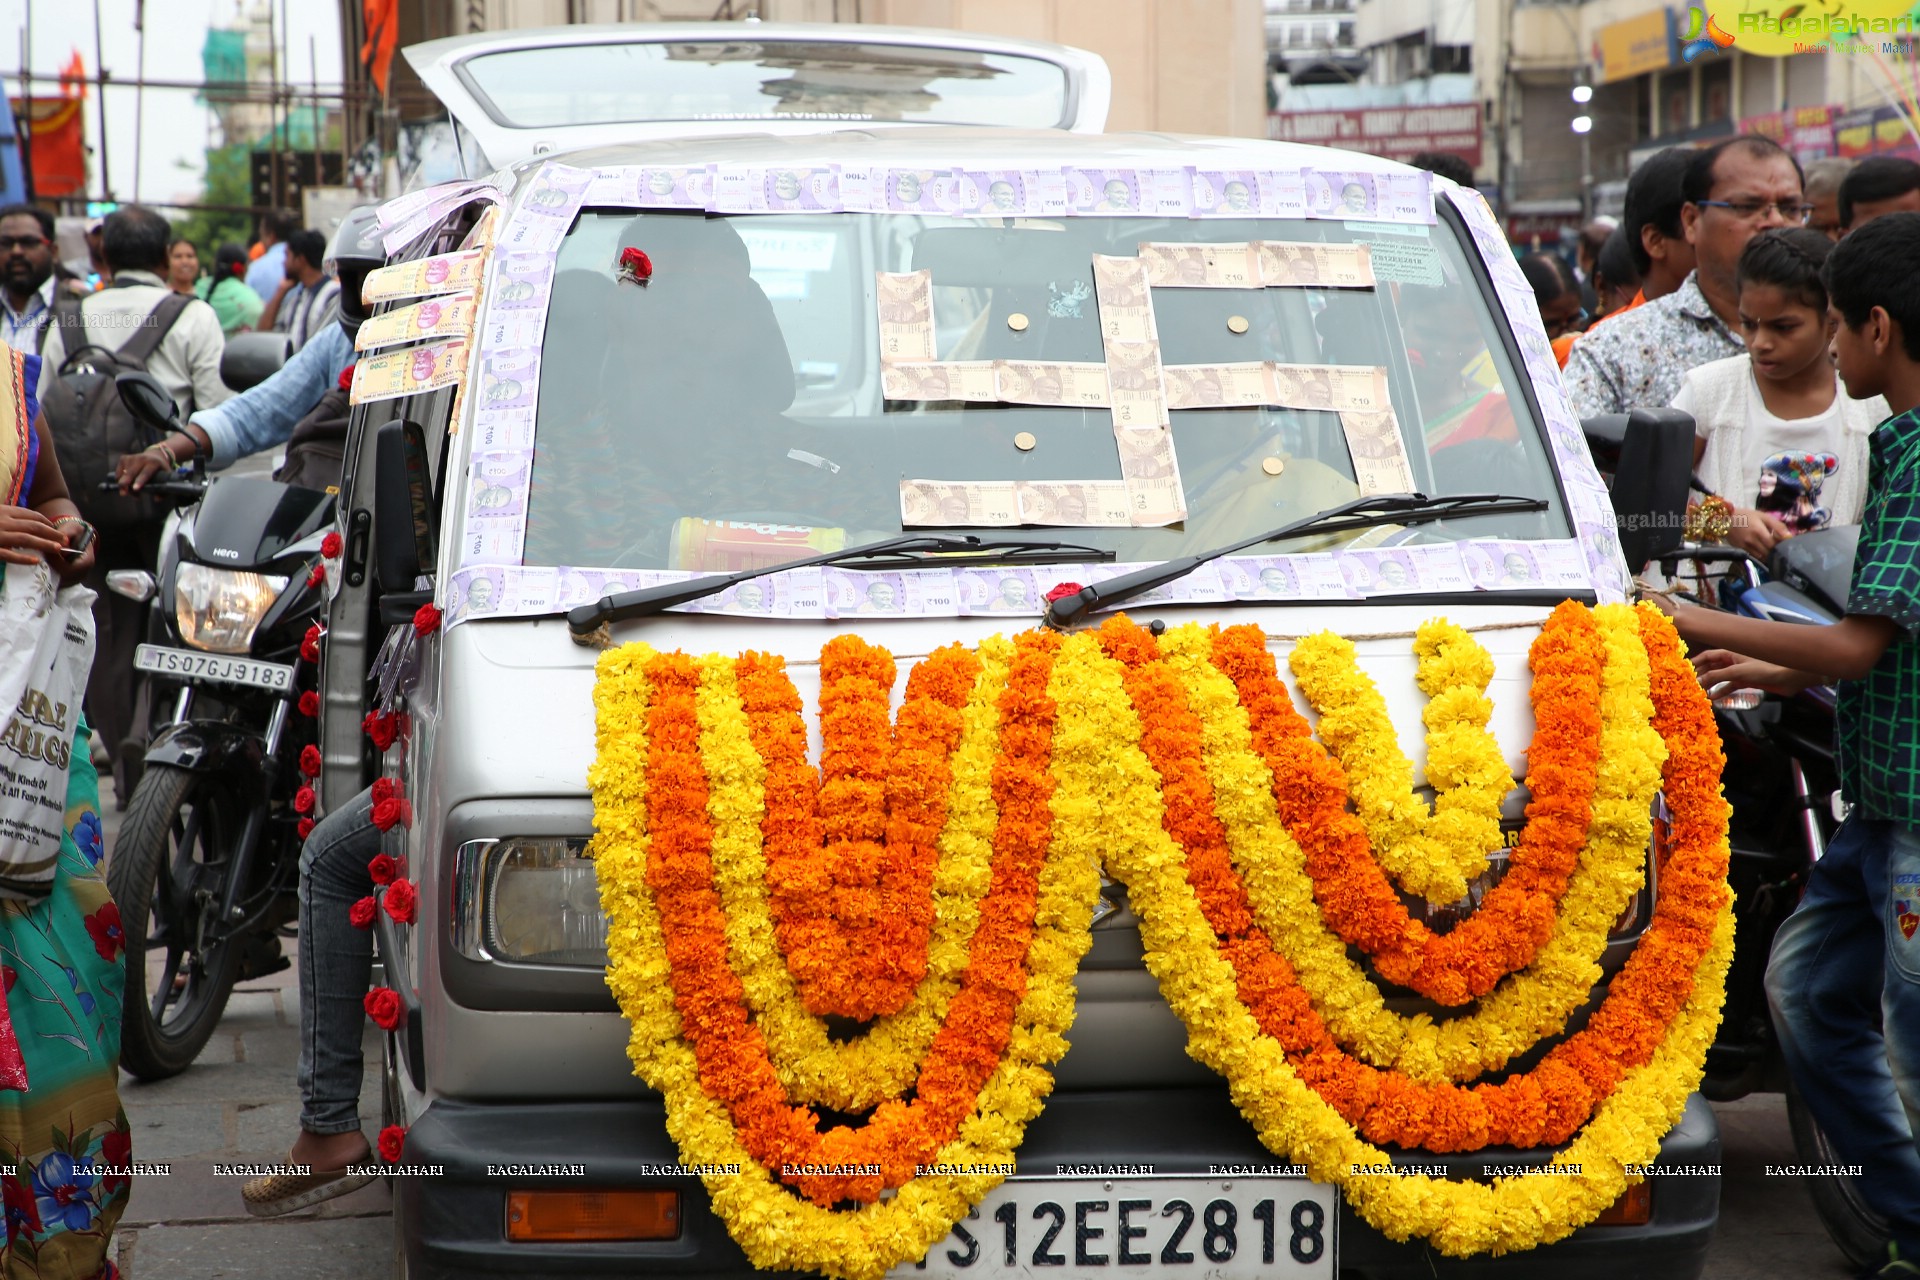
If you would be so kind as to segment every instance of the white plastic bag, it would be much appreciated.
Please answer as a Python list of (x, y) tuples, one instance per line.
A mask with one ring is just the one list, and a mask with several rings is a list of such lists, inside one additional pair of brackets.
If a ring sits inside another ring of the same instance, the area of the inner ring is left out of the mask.
[(84, 692), (96, 645), (91, 607), (96, 593), (83, 586), (60, 587), (49, 566), (6, 563), (4, 581), (0, 586), (0, 714), (6, 717), (0, 732), (0, 898), (38, 899), (50, 891), (55, 875), (65, 823), (68, 770)]

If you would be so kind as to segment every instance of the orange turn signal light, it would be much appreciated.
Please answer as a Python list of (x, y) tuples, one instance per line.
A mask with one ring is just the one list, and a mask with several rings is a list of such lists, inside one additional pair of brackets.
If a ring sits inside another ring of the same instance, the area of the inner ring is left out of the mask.
[(570, 1241), (667, 1240), (679, 1237), (681, 1221), (678, 1191), (668, 1190), (633, 1190), (599, 1191), (544, 1190), (508, 1192), (505, 1234), (510, 1241), (537, 1242)]
[(1643, 1181), (1635, 1185), (1629, 1185), (1617, 1200), (1594, 1220), (1594, 1225), (1638, 1226), (1648, 1223), (1651, 1217), (1651, 1181)]

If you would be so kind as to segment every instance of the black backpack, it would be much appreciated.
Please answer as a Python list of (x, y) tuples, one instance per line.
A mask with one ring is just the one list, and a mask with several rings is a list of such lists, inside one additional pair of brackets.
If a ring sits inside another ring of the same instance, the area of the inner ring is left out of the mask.
[(339, 491), (351, 408), (349, 391), (337, 387), (329, 390), (294, 428), (288, 441), (284, 462), (273, 477), (276, 481), (333, 493)]
[(116, 352), (88, 343), (79, 299), (57, 300), (54, 324), (62, 325), (64, 357), (42, 405), (69, 493), (85, 520), (104, 531), (154, 522), (166, 514), (150, 497), (100, 491), (99, 482), (112, 478), (119, 459), (153, 444), (150, 431), (133, 417), (120, 402), (114, 380), (118, 373), (141, 371), (184, 310), (196, 299), (169, 291)]

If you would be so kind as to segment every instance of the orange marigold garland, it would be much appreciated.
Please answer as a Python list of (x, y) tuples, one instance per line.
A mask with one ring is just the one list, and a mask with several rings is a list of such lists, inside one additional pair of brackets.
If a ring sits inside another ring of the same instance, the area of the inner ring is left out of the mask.
[[(1005, 1050), (1025, 987), (1025, 955), (1034, 930), (1034, 904), (1053, 826), (1047, 807), (1053, 707), (1045, 692), (1058, 637), (1037, 632), (1021, 638), (1002, 701), (1002, 756), (995, 766), (994, 791), (1000, 817), (994, 840), (993, 885), (983, 902), (965, 977), (923, 1065), (912, 1102), (885, 1101), (858, 1127), (840, 1126), (821, 1134), (813, 1111), (789, 1104), (727, 960), (725, 928), (708, 853), (712, 837), (694, 706), (695, 667), (682, 655), (659, 654), (647, 665), (654, 692), (648, 712), (647, 881), (658, 902), (676, 1006), (707, 1092), (727, 1106), (745, 1148), (816, 1204), (876, 1200), (884, 1188), (902, 1186), (951, 1139)], [(843, 1172), (877, 1166), (879, 1174)]]
[(1552, 932), (1555, 904), (1577, 862), (1590, 820), (1598, 757), (1600, 644), (1589, 612), (1571, 602), (1555, 609), (1530, 651), (1537, 732), (1529, 754), (1527, 825), (1505, 875), (1468, 919), (1442, 936), (1412, 917), (1373, 857), (1363, 824), (1348, 811), (1345, 773), (1316, 740), (1281, 682), (1261, 631), (1249, 625), (1225, 629), (1214, 640), (1214, 664), (1233, 680), (1252, 721), (1256, 748), (1270, 765), (1282, 822), (1302, 847), (1315, 882), (1315, 898), (1336, 933), (1365, 952), (1383, 977), (1446, 1005), (1460, 1005), (1491, 990), (1502, 978), (1524, 967)]

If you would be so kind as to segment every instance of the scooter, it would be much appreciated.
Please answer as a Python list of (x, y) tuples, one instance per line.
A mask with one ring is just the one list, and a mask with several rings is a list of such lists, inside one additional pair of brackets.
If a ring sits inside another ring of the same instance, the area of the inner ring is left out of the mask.
[[(137, 646), (135, 662), (156, 701), (155, 732), (108, 861), (107, 881), (126, 923), (126, 992), (121, 1065), (141, 1080), (161, 1079), (184, 1071), (211, 1037), (235, 982), (285, 969), (278, 936), (297, 916), (299, 757), (315, 741), (314, 720), (295, 714), (301, 691), (318, 685), (313, 663), (301, 657), (302, 641), (324, 606), (324, 587), (308, 583), (325, 533), (335, 520), (332, 495), (253, 476), (208, 480), (198, 468), (187, 476), (157, 477), (142, 490), (183, 503), (164, 540), (154, 574), (134, 569), (113, 575), (108, 587), (133, 598), (157, 601), (153, 642)], [(119, 395), (136, 420), (162, 432), (180, 429), (173, 399), (150, 375), (129, 372), (116, 378)]]

